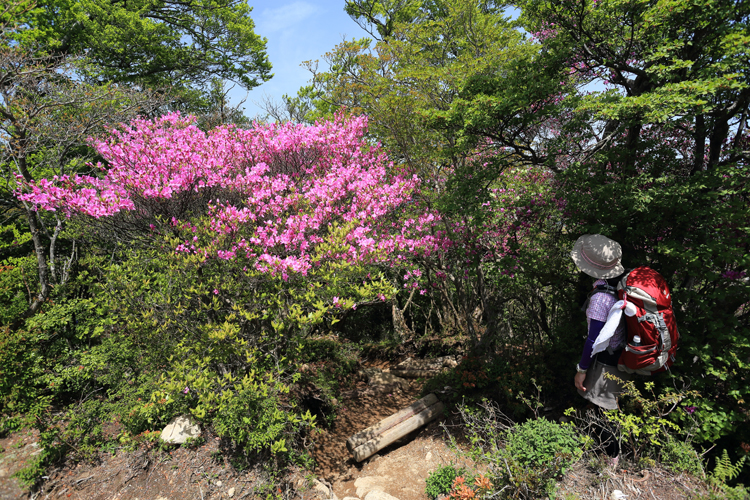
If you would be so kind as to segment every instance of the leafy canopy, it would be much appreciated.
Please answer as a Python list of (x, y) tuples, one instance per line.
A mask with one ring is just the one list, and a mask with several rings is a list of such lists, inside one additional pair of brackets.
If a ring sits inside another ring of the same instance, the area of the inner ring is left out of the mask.
[(271, 78), (271, 65), (265, 52), (266, 40), (254, 33), (254, 24), (250, 16), (252, 9), (245, 0), (194, 0), (182, 1), (160, 0), (137, 0), (125, 2), (112, 2), (105, 0), (41, 0), (18, 21), (20, 28), (13, 38), (23, 46), (51, 54), (84, 56), (90, 65), (82, 69), (83, 77), (94, 82), (112, 81), (155, 88), (208, 88), (213, 77), (234, 81), (249, 89)]

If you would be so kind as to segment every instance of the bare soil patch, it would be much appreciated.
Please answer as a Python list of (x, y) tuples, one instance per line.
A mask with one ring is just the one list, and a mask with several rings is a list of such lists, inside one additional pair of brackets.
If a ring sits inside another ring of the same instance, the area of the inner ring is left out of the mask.
[(684, 500), (693, 499), (707, 494), (707, 490), (704, 482), (690, 476), (682, 474), (675, 474), (661, 467), (656, 467), (645, 470), (634, 468), (629, 464), (615, 471), (608, 469), (602, 470), (597, 467), (592, 467), (582, 460), (573, 467), (561, 481), (559, 491), (561, 498), (570, 495), (581, 500), (608, 499), (614, 490), (619, 490), (626, 495), (628, 500)]
[(41, 452), (37, 443), (39, 434), (35, 431), (24, 431), (14, 433), (0, 440), (0, 500), (11, 499), (24, 498), (25, 492), (22, 490), (17, 480), (11, 476), (22, 468), (30, 459)]

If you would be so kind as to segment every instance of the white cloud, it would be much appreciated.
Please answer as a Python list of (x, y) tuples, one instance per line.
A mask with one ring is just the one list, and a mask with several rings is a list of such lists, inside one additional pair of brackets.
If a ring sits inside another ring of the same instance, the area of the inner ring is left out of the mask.
[(273, 9), (264, 9), (260, 17), (257, 21), (258, 27), (258, 32), (269, 33), (287, 30), (304, 21), (317, 12), (317, 7), (304, 1), (296, 1), (296, 2)]

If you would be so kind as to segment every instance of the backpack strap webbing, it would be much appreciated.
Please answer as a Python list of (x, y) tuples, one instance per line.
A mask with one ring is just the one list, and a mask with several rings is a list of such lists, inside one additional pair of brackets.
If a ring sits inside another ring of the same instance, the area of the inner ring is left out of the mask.
[(590, 303), (591, 297), (597, 293), (607, 293), (617, 297), (617, 289), (609, 284), (602, 285), (598, 285), (588, 294), (586, 299), (581, 309), (584, 313), (588, 307), (589, 303)]

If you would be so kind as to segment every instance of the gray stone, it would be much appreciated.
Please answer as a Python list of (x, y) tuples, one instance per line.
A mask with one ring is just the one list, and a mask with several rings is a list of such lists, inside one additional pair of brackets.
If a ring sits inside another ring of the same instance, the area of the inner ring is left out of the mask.
[(160, 437), (162, 441), (173, 444), (184, 444), (188, 438), (197, 438), (201, 436), (201, 429), (199, 425), (195, 423), (188, 416), (180, 416), (173, 418), (170, 422), (162, 431)]

